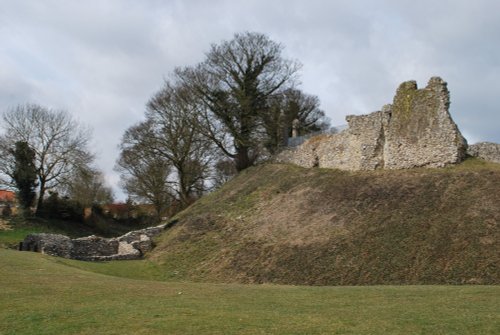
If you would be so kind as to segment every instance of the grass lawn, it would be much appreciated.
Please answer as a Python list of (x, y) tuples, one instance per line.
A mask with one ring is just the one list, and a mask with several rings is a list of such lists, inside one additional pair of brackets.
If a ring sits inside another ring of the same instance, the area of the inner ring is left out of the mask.
[(16, 248), (19, 244), (28, 234), (35, 233), (40, 233), (49, 232), (49, 230), (44, 227), (25, 226), (27, 227), (17, 227), (14, 229), (4, 230), (0, 230), (0, 247), (7, 248)]
[(500, 334), (500, 286), (392, 286), (322, 287), (222, 284), (152, 281), (162, 278), (162, 270), (151, 263), (140, 261), (130, 262), (88, 263), (60, 259), (33, 253), (0, 249), (0, 334), (221, 334)]
[(78, 224), (59, 221), (38, 219), (25, 220), (20, 217), (13, 217), (8, 220), (2, 220), (2, 224), (4, 229), (0, 229), (0, 248), (12, 248), (17, 249), (18, 245), (28, 234), (37, 233), (50, 233), (65, 234), (73, 237), (89, 235), (90, 231), (86, 231), (81, 229)]

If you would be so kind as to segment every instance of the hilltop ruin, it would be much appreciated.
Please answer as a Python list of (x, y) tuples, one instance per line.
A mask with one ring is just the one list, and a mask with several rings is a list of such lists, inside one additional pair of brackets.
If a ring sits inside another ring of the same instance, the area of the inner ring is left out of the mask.
[[(461, 162), (468, 155), (500, 163), (500, 144), (484, 142), (469, 146), (449, 114), (449, 93), (446, 82), (438, 77), (432, 77), (425, 88), (419, 90), (415, 81), (404, 82), (399, 86), (392, 104), (384, 106), (381, 111), (359, 116), (347, 116), (348, 128), (340, 133), (329, 135), (324, 134), (313, 137), (298, 147), (284, 150), (275, 158), (279, 162), (291, 163), (305, 167), (321, 167), (345, 170), (404, 169), (416, 167), (440, 167)], [(91, 261), (138, 259), (154, 247), (152, 239), (177, 222), (175, 220), (167, 224), (131, 232), (120, 237), (108, 239), (95, 236), (73, 239), (66, 236), (54, 234), (29, 234), (20, 245), (19, 250), (35, 251), (55, 256)]]
[(440, 167), (461, 162), (466, 157), (467, 143), (449, 114), (450, 100), (446, 82), (438, 77), (432, 77), (425, 88), (419, 90), (415, 81), (404, 82), (398, 88), (392, 104), (384, 106), (381, 111), (359, 116), (347, 116), (348, 128), (337, 134), (315, 136), (296, 148), (286, 150), (276, 157), (279, 162), (291, 163), (305, 167), (321, 167), (345, 170), (404, 169), (416, 167)]

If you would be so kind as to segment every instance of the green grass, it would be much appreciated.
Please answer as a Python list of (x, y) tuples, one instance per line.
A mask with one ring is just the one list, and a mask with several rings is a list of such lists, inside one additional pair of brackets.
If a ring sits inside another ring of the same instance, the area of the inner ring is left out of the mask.
[(318, 287), (164, 282), (116, 277), (91, 272), (87, 270), (132, 277), (156, 277), (155, 271), (148, 262), (124, 262), (92, 263), (63, 260), (38, 254), (0, 249), (0, 334), (246, 334), (497, 334), (500, 329), (499, 305), (500, 301), (500, 286), (382, 286), (360, 287)]
[(36, 233), (51, 233), (64, 234), (73, 237), (77, 237), (89, 235), (91, 234), (91, 230), (78, 223), (67, 222), (39, 219), (31, 219), (27, 220), (20, 217), (13, 217), (6, 222), (10, 225), (10, 230), (0, 230), (0, 247), (7, 248), (17, 248), (18, 244), (29, 234)]
[(155, 281), (164, 281), (169, 279), (171, 277), (164, 270), (155, 263), (148, 260), (130, 260), (116, 261), (94, 262), (87, 262), (61, 258), (50, 258), (51, 261), (62, 265), (74, 268), (76, 270), (88, 271), (100, 274), (124, 278)]
[(0, 247), (7, 248), (16, 248), (19, 242), (23, 240), (25, 236), (31, 233), (38, 233), (45, 232), (45, 230), (41, 228), (30, 228), (24, 227), (20, 228), (11, 230), (0, 230)]

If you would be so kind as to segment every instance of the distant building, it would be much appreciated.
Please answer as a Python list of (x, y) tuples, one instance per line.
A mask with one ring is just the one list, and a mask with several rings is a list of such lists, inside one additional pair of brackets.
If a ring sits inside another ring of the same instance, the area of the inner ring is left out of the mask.
[(8, 190), (0, 190), (0, 214), (4, 213), (4, 209), (10, 208), (11, 209), (11, 213), (16, 213), (17, 209), (17, 201), (16, 197), (15, 192)]
[(131, 205), (124, 203), (115, 203), (113, 204), (107, 204), (102, 206), (103, 210), (103, 213), (112, 217), (116, 219), (126, 219), (132, 216), (131, 213), (132, 210)]
[(16, 203), (16, 199), (15, 192), (7, 190), (0, 190), (0, 205), (10, 204), (11, 205)]

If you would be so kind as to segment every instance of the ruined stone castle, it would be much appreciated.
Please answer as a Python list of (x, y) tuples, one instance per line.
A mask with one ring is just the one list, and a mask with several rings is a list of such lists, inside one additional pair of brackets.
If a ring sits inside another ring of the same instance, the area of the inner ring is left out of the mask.
[[(347, 116), (348, 128), (339, 133), (331, 135), (324, 134), (313, 137), (298, 147), (284, 150), (275, 158), (279, 162), (291, 163), (305, 167), (321, 167), (345, 170), (404, 169), (416, 167), (440, 167), (461, 162), (467, 154), (487, 160), (500, 163), (500, 144), (486, 142), (468, 146), (449, 113), (450, 100), (446, 82), (437, 77), (432, 77), (425, 88), (419, 90), (415, 81), (410, 81), (400, 84), (392, 104), (384, 106), (381, 111), (359, 116)], [(20, 245), (20, 250), (35, 251), (55, 256), (84, 260), (104, 260), (137, 259), (153, 248), (153, 238), (177, 222), (173, 221), (167, 224), (131, 232), (120, 237), (108, 239), (96, 236), (74, 239), (62, 235), (50, 234), (29, 234)]]
[(471, 146), (468, 151), (467, 143), (449, 114), (450, 100), (446, 82), (438, 77), (432, 77), (424, 89), (418, 89), (415, 81), (404, 82), (398, 88), (392, 104), (384, 106), (381, 111), (359, 116), (347, 116), (348, 128), (340, 133), (329, 135), (321, 135), (313, 137), (298, 147), (285, 150), (276, 157), (278, 162), (291, 163), (305, 167), (320, 167), (347, 170), (404, 169), (416, 167), (440, 167), (461, 162), (465, 158), (466, 154), (500, 162), (500, 145), (492, 143)]

